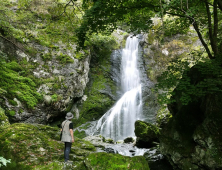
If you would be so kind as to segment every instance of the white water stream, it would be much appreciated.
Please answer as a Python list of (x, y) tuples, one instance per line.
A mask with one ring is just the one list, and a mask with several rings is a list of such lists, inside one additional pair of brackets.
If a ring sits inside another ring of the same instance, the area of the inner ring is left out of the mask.
[(134, 125), (135, 121), (139, 119), (142, 115), (142, 98), (140, 77), (140, 73), (137, 67), (138, 55), (138, 48), (139, 42), (138, 38), (134, 37), (128, 37), (126, 43), (126, 47), (122, 50), (121, 71), (121, 87), (123, 94), (122, 96), (111, 109), (104, 114), (97, 123), (96, 130), (100, 132), (103, 136), (107, 138), (111, 138), (115, 141), (124, 139), (127, 137), (135, 137), (134, 130)]

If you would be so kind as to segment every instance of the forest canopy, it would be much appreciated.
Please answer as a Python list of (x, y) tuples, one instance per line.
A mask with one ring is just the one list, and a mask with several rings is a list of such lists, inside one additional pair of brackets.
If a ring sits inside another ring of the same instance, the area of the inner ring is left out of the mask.
[[(84, 42), (87, 36), (85, 35), (95, 32), (103, 31), (104, 32), (111, 32), (118, 27), (118, 25), (120, 22), (127, 25), (129, 29), (128, 31), (139, 33), (143, 31), (147, 31), (151, 27), (152, 23), (151, 20), (154, 16), (162, 18), (164, 15), (177, 16), (178, 18), (176, 24), (182, 26), (181, 29), (182, 30), (192, 25), (197, 33), (199, 38), (205, 49), (210, 59), (212, 59), (218, 56), (222, 49), (221, 35), (217, 34), (221, 31), (222, 5), (222, 0), (129, 0), (125, 1), (121, 0), (96, 0), (92, 1), (88, 0), (84, 0), (83, 5), (85, 12), (81, 26), (77, 30), (79, 41), (80, 46), (84, 47)], [(163, 22), (163, 32), (165, 27), (167, 27), (167, 22), (165, 25)]]

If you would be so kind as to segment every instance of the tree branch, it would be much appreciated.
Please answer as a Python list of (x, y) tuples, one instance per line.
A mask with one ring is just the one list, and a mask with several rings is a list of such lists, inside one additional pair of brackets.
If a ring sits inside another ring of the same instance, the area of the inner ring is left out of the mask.
[(73, 1), (71, 0), (65, 5), (64, 10), (62, 13), (57, 16), (52, 17), (52, 20), (55, 20), (62, 16), (66, 11), (67, 6)]
[(209, 58), (212, 59), (216, 58), (213, 56), (212, 55), (209, 49), (202, 36), (202, 35), (199, 30), (198, 25), (195, 20), (192, 21), (191, 19), (192, 24), (193, 22), (194, 29), (195, 29), (202, 44), (206, 50), (207, 53)]
[(207, 13), (208, 23), (209, 37), (211, 46), (213, 50), (214, 51), (215, 51), (214, 47), (215, 47), (213, 36), (212, 24), (210, 23), (212, 22), (211, 19), (211, 15), (208, 3), (206, 1), (205, 4)]
[(181, 17), (186, 18), (188, 17), (180, 14), (178, 14), (167, 12), (164, 13), (169, 14), (171, 15)]

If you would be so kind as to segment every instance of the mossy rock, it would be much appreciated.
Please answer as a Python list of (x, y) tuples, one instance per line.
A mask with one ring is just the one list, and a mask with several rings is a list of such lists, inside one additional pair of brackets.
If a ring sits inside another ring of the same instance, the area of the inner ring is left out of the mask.
[(148, 147), (153, 146), (153, 142), (158, 142), (158, 137), (160, 133), (159, 128), (154, 125), (150, 123), (144, 122), (139, 120), (135, 122), (135, 134), (137, 137), (137, 139), (136, 146), (141, 147)]
[(149, 170), (149, 167), (147, 162), (143, 156), (129, 157), (124, 156), (117, 154), (113, 154), (101, 152), (99, 153), (92, 153), (87, 156), (84, 162), (88, 170), (94, 170), (92, 169), (101, 170), (127, 170)]
[(8, 118), (5, 114), (4, 110), (0, 107), (0, 128), (8, 128), (6, 127), (10, 126), (10, 124), (8, 120)]
[[(0, 134), (0, 146), (5, 146), (0, 148), (0, 155), (4, 156), (5, 158), (10, 159), (15, 162), (19, 164), (26, 165), (32, 167), (32, 169), (37, 166), (45, 165), (52, 166), (49, 164), (56, 162), (56, 161), (60, 162), (64, 162), (64, 142), (59, 141), (59, 137), (60, 129), (58, 128), (48, 126), (44, 125), (35, 124), (35, 125), (31, 124), (17, 123), (12, 125), (4, 129), (0, 129), (1, 133)], [(85, 156), (92, 152), (96, 150), (94, 146), (90, 142), (75, 138), (75, 142), (73, 143), (70, 155), (70, 160), (74, 161), (74, 165), (79, 164), (79, 160), (75, 159), (76, 156)]]
[(124, 143), (133, 143), (134, 141), (135, 140), (131, 137), (128, 137), (124, 139)]

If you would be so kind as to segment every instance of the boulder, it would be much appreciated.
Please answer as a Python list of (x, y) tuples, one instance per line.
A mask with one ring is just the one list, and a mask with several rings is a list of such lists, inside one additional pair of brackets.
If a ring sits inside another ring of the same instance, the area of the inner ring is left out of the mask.
[(150, 123), (145, 122), (138, 120), (135, 123), (135, 135), (137, 136), (136, 145), (137, 147), (142, 148), (149, 148), (155, 145), (154, 142), (158, 142), (158, 137), (160, 133), (158, 127)]
[(131, 137), (126, 137), (128, 138), (124, 139), (124, 143), (133, 143), (134, 141), (135, 140)]

